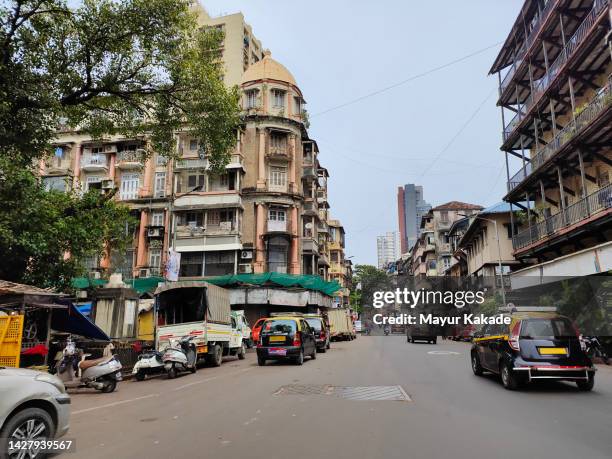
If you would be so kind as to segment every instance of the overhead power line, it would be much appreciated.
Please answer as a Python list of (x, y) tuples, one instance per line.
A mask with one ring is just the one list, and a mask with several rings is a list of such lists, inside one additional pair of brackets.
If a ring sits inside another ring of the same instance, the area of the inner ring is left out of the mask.
[(329, 108), (311, 115), (311, 118), (325, 114), (337, 110), (383, 93), (412, 81), (419, 79), (446, 68), (466, 60), (483, 53), (503, 43), (503, 40), (494, 44), (488, 46), (441, 65), (435, 67), (391, 85), (361, 96), (343, 103)]

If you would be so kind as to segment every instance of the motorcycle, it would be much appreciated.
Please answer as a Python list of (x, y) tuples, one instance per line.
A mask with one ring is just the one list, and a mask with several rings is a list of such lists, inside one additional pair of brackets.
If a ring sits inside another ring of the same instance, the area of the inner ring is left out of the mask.
[(390, 329), (389, 327), (385, 327), (384, 330), (385, 337), (386, 335), (387, 337), (390, 333)]
[(69, 338), (65, 347), (61, 354), (61, 358), (57, 359), (55, 371), (57, 376), (61, 379), (67, 389), (85, 387), (93, 388), (104, 393), (110, 393), (114, 391), (118, 381), (122, 380), (121, 370), (122, 366), (116, 355), (111, 354), (113, 347), (112, 342), (103, 350), (103, 357), (96, 359), (86, 360), (91, 354), (85, 353), (80, 349), (76, 349), (76, 344)]
[(192, 341), (194, 337), (189, 335), (187, 335), (177, 340), (175, 339), (171, 341), (171, 345), (167, 348), (165, 350), (162, 356), (162, 360), (169, 379), (175, 378), (180, 371), (189, 371), (194, 374), (197, 370), (197, 354), (195, 345)]
[(607, 365), (609, 364), (609, 358), (603, 346), (595, 335), (590, 337), (586, 336), (582, 338), (584, 343), (585, 343), (586, 347), (585, 351), (590, 358), (598, 357), (601, 358), (602, 362)]
[(137, 381), (143, 381), (147, 375), (162, 373), (166, 371), (163, 360), (163, 356), (162, 353), (154, 349), (148, 349), (138, 356), (138, 360), (134, 366), (132, 372), (132, 374)]

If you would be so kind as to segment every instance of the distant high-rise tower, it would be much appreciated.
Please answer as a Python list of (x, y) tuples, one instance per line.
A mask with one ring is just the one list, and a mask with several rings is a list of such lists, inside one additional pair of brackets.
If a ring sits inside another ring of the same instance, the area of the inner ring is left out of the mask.
[(402, 187), (398, 187), (398, 213), (401, 255), (405, 253), (415, 244), (420, 232), (421, 217), (431, 209), (431, 205), (426, 202), (423, 198), (423, 187), (412, 184), (407, 184)]
[(377, 246), (378, 268), (382, 269), (389, 263), (398, 260), (400, 257), (400, 253), (399, 232), (387, 232), (386, 234), (377, 237)]

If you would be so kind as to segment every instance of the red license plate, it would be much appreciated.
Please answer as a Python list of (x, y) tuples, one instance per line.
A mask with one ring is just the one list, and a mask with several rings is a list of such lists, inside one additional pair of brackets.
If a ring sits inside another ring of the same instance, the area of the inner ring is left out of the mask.
[(286, 356), (287, 351), (285, 350), (287, 349), (274, 348), (272, 348), (268, 350), (268, 354), (271, 355), (282, 356)]

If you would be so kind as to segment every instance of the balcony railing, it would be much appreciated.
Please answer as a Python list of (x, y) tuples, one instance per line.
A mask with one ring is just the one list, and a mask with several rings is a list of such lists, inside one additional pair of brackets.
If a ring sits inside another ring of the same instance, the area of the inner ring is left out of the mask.
[(508, 192), (517, 187), (520, 183), (552, 157), (558, 150), (566, 144), (602, 113), (608, 106), (612, 104), (612, 76), (610, 76), (607, 83), (587, 106), (572, 120), (561, 130), (557, 132), (557, 134), (549, 143), (544, 146), (532, 157), (530, 161), (513, 176), (508, 183)]
[(545, 5), (531, 31), (516, 54), (515, 60), (512, 66), (508, 71), (501, 84), (502, 93), (509, 84), (517, 70), (523, 62), (528, 48), (532, 45), (539, 33), (543, 24), (545, 23), (549, 15), (554, 8), (554, 6), (559, 2), (556, 0), (549, 0), (547, 4)]
[(117, 154), (117, 161), (119, 162), (142, 163), (143, 155), (138, 151), (128, 150), (123, 151), (119, 151)]
[(204, 169), (208, 167), (208, 159), (192, 158), (194, 159), (181, 159), (176, 161), (175, 168), (176, 170), (187, 169)]
[(516, 234), (513, 240), (513, 245), (516, 250), (521, 249), (531, 244), (547, 237), (566, 227), (577, 223), (589, 217), (612, 207), (612, 184), (609, 184), (557, 213)]
[(99, 167), (108, 168), (108, 157), (104, 153), (99, 155), (84, 155), (81, 160), (81, 167)]
[(565, 46), (552, 64), (548, 69), (544, 76), (533, 82), (533, 86), (529, 95), (523, 104), (519, 104), (517, 108), (517, 112), (504, 129), (504, 142), (513, 133), (516, 128), (541, 98), (546, 91), (559, 74), (564, 65), (570, 58), (579, 46), (591, 32), (600, 14), (609, 7), (610, 0), (595, 0), (593, 7), (589, 13), (573, 35), (567, 42)]

